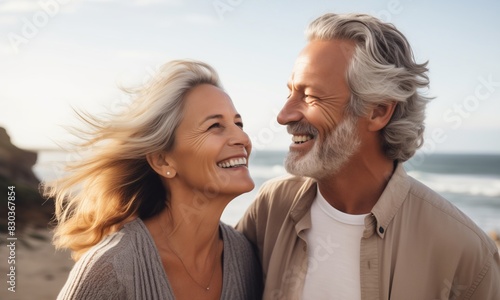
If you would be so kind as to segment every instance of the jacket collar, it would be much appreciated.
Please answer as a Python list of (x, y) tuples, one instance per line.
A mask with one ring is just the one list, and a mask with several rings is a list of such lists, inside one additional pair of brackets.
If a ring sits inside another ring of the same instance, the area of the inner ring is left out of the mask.
[(312, 227), (310, 209), (313, 202), (315, 198), (317, 189), (317, 184), (315, 180), (311, 178), (304, 177), (304, 181), (305, 180), (297, 192), (290, 209), (290, 216), (292, 220), (295, 224), (295, 228), (297, 235), (301, 236), (301, 231), (308, 229)]
[[(402, 205), (410, 188), (408, 177), (402, 163), (398, 163), (392, 176), (382, 194), (373, 208), (370, 215), (365, 218), (365, 230), (363, 235), (366, 239), (371, 236), (375, 231), (381, 238), (384, 238), (386, 231), (395, 215)], [(298, 235), (302, 230), (311, 228), (311, 220), (310, 209), (316, 195), (317, 187), (317, 182), (313, 179), (305, 177), (305, 181), (297, 192), (290, 210), (290, 216), (295, 225), (296, 231)]]
[[(410, 188), (410, 183), (407, 175), (402, 163), (399, 162), (391, 178), (379, 199), (371, 211), (371, 215), (375, 217), (377, 225), (376, 230), (377, 234), (383, 239), (391, 222), (405, 200)], [(365, 218), (365, 228), (368, 222)]]

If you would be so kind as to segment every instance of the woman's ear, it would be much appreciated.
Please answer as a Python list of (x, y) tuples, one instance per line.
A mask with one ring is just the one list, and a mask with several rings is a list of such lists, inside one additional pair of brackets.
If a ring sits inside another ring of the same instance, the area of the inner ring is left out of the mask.
[(373, 131), (378, 131), (382, 129), (387, 125), (391, 118), (394, 112), (397, 103), (393, 101), (384, 104), (380, 104), (373, 108), (370, 114), (368, 130)]
[(156, 153), (147, 154), (146, 157), (148, 163), (154, 171), (160, 175), (160, 176), (168, 178), (172, 178), (176, 175), (176, 171), (175, 170), (168, 162), (165, 152), (154, 152)]

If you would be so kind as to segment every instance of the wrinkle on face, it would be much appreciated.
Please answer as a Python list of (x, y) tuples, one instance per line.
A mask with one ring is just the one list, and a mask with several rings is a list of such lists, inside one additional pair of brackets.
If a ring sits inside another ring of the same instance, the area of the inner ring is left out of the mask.
[(183, 139), (182, 142), (184, 145), (178, 149), (173, 157), (174, 162), (178, 165), (177, 168), (178, 169), (177, 174), (182, 177), (186, 174), (186, 169), (184, 166), (186, 165), (186, 161), (190, 161), (194, 165), (195, 165), (200, 175), (201, 174), (205, 174), (207, 179), (210, 178), (209, 174), (216, 174), (215, 165), (213, 159), (210, 159), (210, 157), (206, 151), (203, 151), (204, 145), (207, 145), (208, 135), (191, 133)]
[(313, 134), (312, 147), (290, 152), (286, 160), (286, 168), (290, 173), (303, 176), (309, 176), (317, 179), (338, 171), (359, 148), (360, 143), (356, 117), (348, 115), (346, 111), (351, 95), (347, 80), (347, 71), (356, 46), (353, 41), (335, 39), (326, 41), (318, 40), (311, 41), (299, 55), (294, 66), (288, 85), (290, 92), (287, 102), (280, 113), (279, 120), (281, 124), (288, 124), (293, 134), (302, 134), (297, 131), (301, 126), (311, 132), (314, 131), (306, 128), (314, 127), (317, 134)]
[(314, 115), (314, 118), (321, 119), (322, 121), (321, 123), (317, 123), (317, 128), (321, 136), (325, 137), (330, 132), (334, 131), (335, 129), (340, 123), (344, 115), (345, 104), (344, 106), (345, 100), (340, 97), (335, 97), (335, 98), (317, 101), (314, 106), (310, 108), (310, 115)]
[(295, 63), (292, 74), (288, 84), (291, 91), (291, 100), (298, 101), (302, 100), (302, 109), (305, 118), (317, 128), (323, 138), (336, 127), (340, 123), (344, 116), (344, 111), (350, 97), (350, 91), (346, 79), (346, 75), (350, 60), (355, 48), (355, 42), (344, 40), (323, 41), (317, 40), (310, 42), (300, 54)]
[[(217, 166), (218, 162), (238, 153), (249, 153), (251, 149), (251, 144), (246, 144), (248, 137), (236, 123), (242, 122), (241, 118), (228, 95), (217, 87), (209, 85), (201, 85), (196, 87), (185, 96), (184, 116), (176, 132), (176, 143), (171, 151), (167, 155), (176, 171), (179, 182), (192, 189), (201, 191), (212, 190), (224, 190), (229, 184), (229, 178), (223, 169)], [(233, 145), (233, 140), (242, 141), (240, 145)], [(211, 126), (217, 124), (219, 126)]]
[(185, 118), (179, 127), (176, 133), (176, 140), (178, 142), (171, 154), (174, 167), (179, 170), (177, 172), (179, 176), (183, 176), (183, 169), (181, 164), (185, 163), (186, 159), (196, 163), (198, 168), (204, 168), (201, 172), (206, 174), (215, 173), (215, 169), (208, 156), (207, 152), (203, 150), (211, 134), (201, 127), (194, 127), (198, 125)]

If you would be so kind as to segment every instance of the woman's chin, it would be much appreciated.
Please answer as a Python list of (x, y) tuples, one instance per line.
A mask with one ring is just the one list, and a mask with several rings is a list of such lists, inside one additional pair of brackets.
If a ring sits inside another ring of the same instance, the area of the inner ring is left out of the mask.
[(248, 182), (238, 182), (235, 184), (231, 186), (229, 186), (227, 190), (228, 194), (233, 194), (235, 198), (241, 195), (249, 192), (253, 190), (255, 186), (254, 182), (251, 180)]

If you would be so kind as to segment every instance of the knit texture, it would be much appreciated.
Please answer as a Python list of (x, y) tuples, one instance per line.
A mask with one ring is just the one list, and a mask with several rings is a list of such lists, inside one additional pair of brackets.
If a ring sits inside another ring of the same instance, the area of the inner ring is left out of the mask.
[[(159, 254), (153, 240), (142, 220), (137, 219), (125, 225), (120, 231), (110, 235), (93, 247), (77, 261), (57, 299), (61, 300), (96, 299), (135, 299), (139, 300), (175, 299), (174, 295), (165, 272), (163, 268)], [(260, 299), (262, 294), (262, 278), (259, 264), (251, 245), (241, 233), (237, 232), (231, 227), (221, 222), (220, 227), (224, 243), (223, 262), (223, 282), (221, 299), (235, 300), (242, 299)]]

